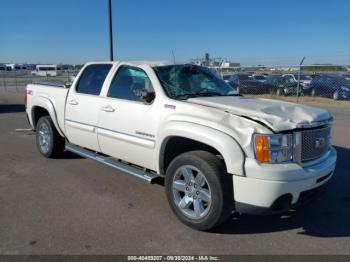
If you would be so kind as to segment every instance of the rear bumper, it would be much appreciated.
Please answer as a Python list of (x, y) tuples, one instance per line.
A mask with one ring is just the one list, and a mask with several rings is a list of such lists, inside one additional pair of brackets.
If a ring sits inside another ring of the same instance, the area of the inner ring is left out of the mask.
[(275, 164), (277, 165), (266, 164), (262, 165), (251, 159), (247, 159), (245, 165), (246, 177), (240, 176), (233, 176), (235, 207), (236, 211), (240, 213), (253, 214), (265, 214), (283, 212), (295, 206), (304, 204), (313, 199), (323, 192), (333, 175), (336, 161), (336, 152), (333, 148), (319, 161), (315, 162), (310, 165), (302, 167), (294, 163), (286, 164)]

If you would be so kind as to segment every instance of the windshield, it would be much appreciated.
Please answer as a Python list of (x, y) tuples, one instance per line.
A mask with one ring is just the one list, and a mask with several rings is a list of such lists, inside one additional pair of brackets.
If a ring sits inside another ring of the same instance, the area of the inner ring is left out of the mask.
[(238, 75), (239, 80), (251, 80), (250, 75), (246, 74), (242, 74)]
[(264, 80), (267, 78), (265, 76), (261, 75), (255, 75), (254, 78), (256, 80)]
[(170, 98), (179, 99), (185, 99), (198, 96), (224, 96), (237, 94), (237, 92), (220, 77), (209, 69), (208, 68), (195, 65), (173, 65), (169, 66), (164, 66), (154, 67), (154, 70), (163, 87)]

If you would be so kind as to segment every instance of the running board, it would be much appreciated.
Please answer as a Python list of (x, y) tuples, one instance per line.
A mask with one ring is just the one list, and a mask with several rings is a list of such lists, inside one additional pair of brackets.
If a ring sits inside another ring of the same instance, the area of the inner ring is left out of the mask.
[(129, 165), (123, 163), (112, 159), (108, 157), (105, 157), (99, 154), (80, 147), (74, 145), (68, 144), (66, 144), (65, 149), (66, 150), (86, 158), (94, 160), (102, 164), (109, 166), (127, 174), (131, 175), (148, 182), (148, 183), (152, 183), (153, 179), (157, 178), (158, 176), (149, 172), (145, 171)]

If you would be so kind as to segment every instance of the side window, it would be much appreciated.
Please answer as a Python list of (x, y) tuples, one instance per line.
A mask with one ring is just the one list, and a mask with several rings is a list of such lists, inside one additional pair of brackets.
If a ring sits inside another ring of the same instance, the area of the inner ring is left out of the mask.
[(116, 74), (112, 82), (108, 92), (107, 96), (110, 97), (128, 100), (135, 101), (141, 101), (140, 98), (135, 95), (135, 91), (145, 90), (150, 93), (154, 92), (151, 82), (146, 73), (141, 69), (133, 67), (127, 66), (121, 66), (121, 67)]
[(95, 95), (99, 95), (106, 77), (110, 70), (112, 66), (111, 64), (94, 64), (96, 65), (91, 65), (85, 68), (78, 82), (76, 87), (76, 91), (79, 93)]

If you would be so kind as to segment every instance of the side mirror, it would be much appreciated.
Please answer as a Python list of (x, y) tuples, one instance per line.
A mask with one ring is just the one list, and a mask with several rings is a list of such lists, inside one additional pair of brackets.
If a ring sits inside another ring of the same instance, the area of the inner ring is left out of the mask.
[(65, 88), (70, 88), (72, 84), (72, 82), (68, 82), (70, 81), (64, 83)]
[(154, 100), (155, 96), (155, 94), (154, 92), (150, 92), (145, 89), (136, 89), (132, 92), (134, 92), (135, 96), (139, 97), (141, 101), (145, 102), (146, 103), (150, 103)]

